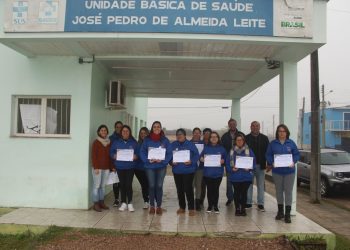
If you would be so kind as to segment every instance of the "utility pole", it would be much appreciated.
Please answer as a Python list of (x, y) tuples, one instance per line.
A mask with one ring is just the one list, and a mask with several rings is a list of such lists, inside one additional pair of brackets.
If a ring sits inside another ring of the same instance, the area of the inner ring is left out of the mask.
[(310, 182), (310, 198), (313, 203), (320, 203), (321, 198), (320, 191), (320, 141), (319, 134), (320, 136), (319, 115), (320, 106), (319, 89), (319, 78), (318, 55), (318, 50), (315, 50), (311, 55), (311, 136), (311, 159)]

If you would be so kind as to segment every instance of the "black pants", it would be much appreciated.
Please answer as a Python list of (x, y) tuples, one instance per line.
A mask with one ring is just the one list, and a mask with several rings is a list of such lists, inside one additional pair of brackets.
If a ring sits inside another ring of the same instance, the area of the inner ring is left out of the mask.
[(119, 183), (114, 183), (113, 186), (113, 191), (115, 199), (115, 200), (119, 200), (120, 187), (120, 183), (118, 182)]
[(190, 173), (192, 174), (174, 174), (174, 178), (177, 190), (177, 192), (179, 203), (179, 207), (183, 209), (186, 209), (186, 204), (185, 195), (186, 197), (188, 206), (188, 210), (194, 210), (194, 194), (193, 185), (194, 173)]
[(141, 186), (142, 192), (142, 194), (144, 202), (149, 202), (149, 189), (148, 180), (146, 174), (144, 170), (136, 169), (134, 171), (135, 175), (137, 178)]
[(204, 176), (202, 180), (201, 190), (201, 194), (200, 198), (201, 202), (203, 202), (205, 198), (206, 194), (206, 184), (204, 180)]
[(249, 188), (249, 186), (253, 183), (251, 182), (233, 182), (234, 192), (234, 201), (236, 209), (241, 209), (245, 208), (247, 201), (247, 192)]
[(121, 202), (124, 203), (128, 204), (132, 203), (133, 193), (132, 185), (134, 173), (134, 169), (127, 169), (123, 170), (117, 169), (118, 176), (120, 181), (121, 197)]
[(222, 177), (218, 178), (215, 178), (203, 177), (207, 187), (207, 192), (208, 206), (212, 208), (213, 207), (218, 207), (219, 193), (219, 188), (222, 181)]

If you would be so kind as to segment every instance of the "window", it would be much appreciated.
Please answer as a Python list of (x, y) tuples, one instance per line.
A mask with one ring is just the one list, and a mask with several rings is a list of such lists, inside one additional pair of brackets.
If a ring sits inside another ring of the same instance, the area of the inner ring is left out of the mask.
[(14, 119), (13, 134), (14, 136), (33, 137), (69, 137), (70, 133), (71, 98), (70, 96), (14, 96)]

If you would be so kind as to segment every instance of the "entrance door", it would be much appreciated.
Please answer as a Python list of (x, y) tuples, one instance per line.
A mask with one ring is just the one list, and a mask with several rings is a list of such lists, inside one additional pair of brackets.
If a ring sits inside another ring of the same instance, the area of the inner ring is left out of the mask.
[(350, 130), (350, 112), (346, 113), (343, 113), (344, 121), (344, 130)]

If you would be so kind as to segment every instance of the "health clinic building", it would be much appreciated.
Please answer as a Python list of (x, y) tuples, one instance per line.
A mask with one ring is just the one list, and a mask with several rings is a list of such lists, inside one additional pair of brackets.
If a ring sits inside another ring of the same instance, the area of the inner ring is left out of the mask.
[(87, 209), (91, 203), (90, 193), (91, 179), (90, 145), (96, 136), (98, 124), (105, 123), (112, 131), (115, 120), (120, 120), (132, 126), (134, 133), (147, 122), (147, 97), (232, 99), (232, 116), (240, 122), (240, 99), (275, 76), (280, 76), (280, 113), (280, 121), (289, 125), (293, 135), (297, 135), (297, 62), (326, 43), (326, 20), (327, 0), (254, 0), (180, 1), (146, 0), (102, 1), (86, 0), (0, 0), (0, 112), (2, 119), (0, 126), (0, 206)]

